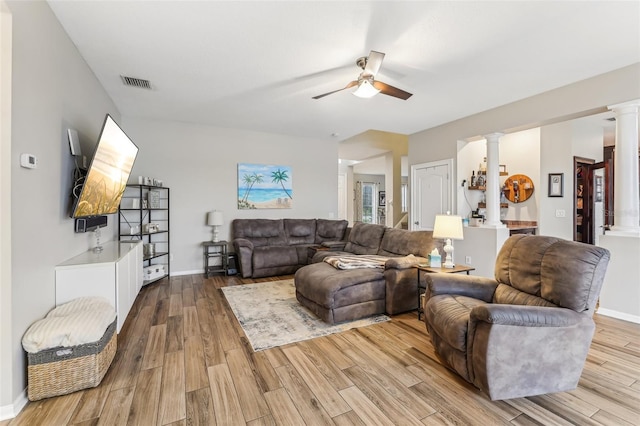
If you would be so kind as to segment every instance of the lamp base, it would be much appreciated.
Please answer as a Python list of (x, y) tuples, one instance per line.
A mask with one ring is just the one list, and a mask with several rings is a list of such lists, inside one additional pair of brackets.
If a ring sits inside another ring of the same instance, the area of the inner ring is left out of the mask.
[(213, 233), (212, 242), (219, 242), (219, 233), (218, 226), (213, 226)]
[(455, 264), (453, 262), (453, 250), (452, 240), (450, 239), (446, 239), (444, 250), (446, 254), (445, 263), (441, 266), (444, 268), (450, 269), (454, 268)]

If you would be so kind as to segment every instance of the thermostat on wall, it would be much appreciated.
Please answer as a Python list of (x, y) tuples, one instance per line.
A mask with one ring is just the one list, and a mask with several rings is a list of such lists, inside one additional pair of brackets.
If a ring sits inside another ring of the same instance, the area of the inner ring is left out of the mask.
[(33, 169), (37, 168), (37, 157), (34, 155), (24, 153), (26, 154), (21, 154), (20, 161), (20, 165), (25, 168), (29, 168)]

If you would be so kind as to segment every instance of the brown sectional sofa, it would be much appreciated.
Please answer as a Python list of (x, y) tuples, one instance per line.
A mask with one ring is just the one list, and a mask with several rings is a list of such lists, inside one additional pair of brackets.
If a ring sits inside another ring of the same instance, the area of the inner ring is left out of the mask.
[(240, 273), (243, 278), (254, 278), (278, 275), (292, 274), (298, 269), (308, 263), (308, 248), (327, 242), (334, 242), (343, 240), (347, 234), (348, 222), (344, 220), (306, 219), (235, 219), (232, 223), (232, 241), (239, 264)]
[[(392, 315), (416, 309), (418, 305), (417, 288), (417, 272), (413, 265), (426, 262), (428, 254), (436, 247), (442, 251), (442, 241), (433, 240), (431, 231), (410, 231), (369, 224), (357, 223), (350, 232), (346, 243), (325, 245), (334, 247), (330, 250), (316, 252), (312, 259), (312, 264), (303, 267), (295, 273), (296, 296), (299, 302), (328, 323), (343, 322), (385, 312)], [(322, 260), (329, 256), (350, 256), (355, 255), (376, 255), (388, 258), (383, 269), (337, 269)]]

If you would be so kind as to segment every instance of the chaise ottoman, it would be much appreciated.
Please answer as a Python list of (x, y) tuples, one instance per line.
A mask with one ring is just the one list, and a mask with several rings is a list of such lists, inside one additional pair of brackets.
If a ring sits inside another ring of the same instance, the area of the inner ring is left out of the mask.
[(294, 279), (297, 300), (324, 321), (331, 324), (354, 320), (385, 312), (385, 280), (382, 269), (376, 268), (370, 268), (346, 270), (339, 270), (324, 262), (320, 262), (304, 266), (296, 271)]

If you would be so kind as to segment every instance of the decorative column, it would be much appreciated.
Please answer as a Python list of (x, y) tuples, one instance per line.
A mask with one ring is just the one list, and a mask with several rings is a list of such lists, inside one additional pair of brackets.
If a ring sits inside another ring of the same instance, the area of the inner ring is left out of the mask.
[(640, 236), (640, 207), (639, 184), (638, 154), (639, 144), (639, 129), (638, 124), (640, 103), (640, 99), (628, 102), (607, 107), (616, 113), (616, 135), (614, 155), (614, 204), (613, 209), (614, 225), (609, 233), (613, 235), (619, 235)]
[(486, 189), (485, 193), (486, 197), (486, 211), (485, 226), (493, 228), (502, 228), (506, 226), (500, 220), (500, 193), (499, 170), (499, 138), (505, 134), (496, 132), (485, 136), (486, 140), (487, 163), (486, 182)]

